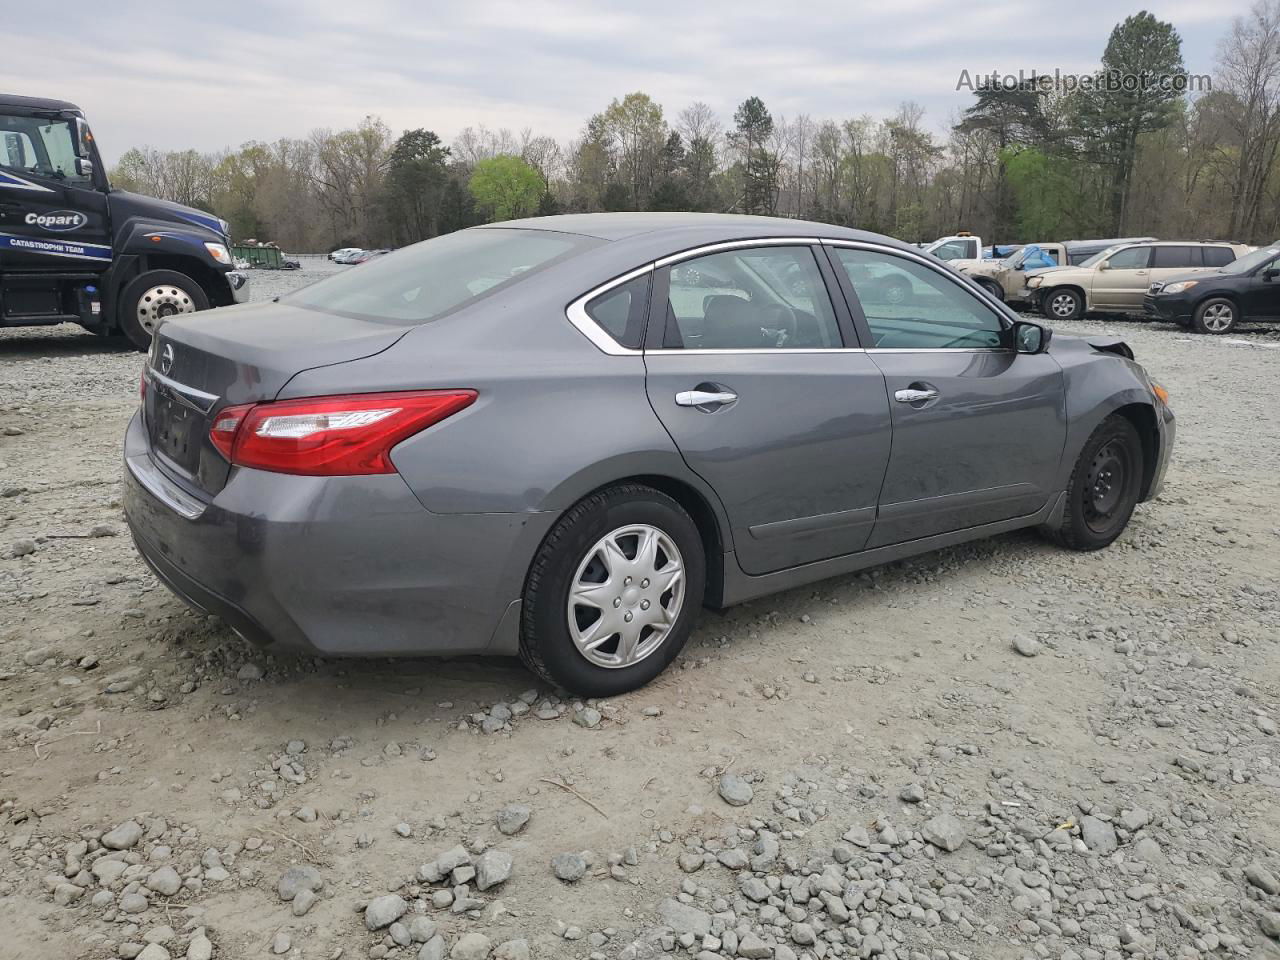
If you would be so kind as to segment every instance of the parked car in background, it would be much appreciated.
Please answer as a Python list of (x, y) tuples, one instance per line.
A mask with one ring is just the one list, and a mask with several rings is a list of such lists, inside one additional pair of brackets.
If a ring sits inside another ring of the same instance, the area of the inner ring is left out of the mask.
[(1078, 266), (1039, 271), (1027, 278), (1028, 296), (1048, 318), (1059, 320), (1075, 319), (1089, 312), (1141, 315), (1145, 310), (1143, 302), (1152, 282), (1169, 280), (1176, 275), (1195, 274), (1225, 266), (1251, 250), (1247, 245), (1213, 241), (1156, 241), (1118, 244), (1096, 254)]
[[(1026, 279), (1035, 271), (1041, 271), (1083, 262), (1093, 255), (1118, 243), (1129, 242), (1123, 239), (1040, 242), (1025, 245), (1010, 257), (995, 261), (953, 261), (952, 266), (969, 276), (995, 296), (1008, 302), (1018, 304), (1032, 301), (1032, 297), (1027, 289)], [(1155, 238), (1130, 238), (1135, 241)]]
[(352, 247), (340, 248), (329, 253), (326, 257), (332, 261), (336, 261), (341, 257), (343, 257), (360, 252), (360, 248)]
[(1152, 281), (1143, 302), (1147, 315), (1184, 326), (1205, 334), (1228, 334), (1244, 321), (1280, 321), (1280, 242), (1269, 247), (1256, 249), (1217, 269), (1183, 273)]
[(352, 248), (332, 257), (333, 261), (338, 264), (353, 264), (359, 262), (366, 252), (362, 249), (358, 248)]
[[(651, 680), (682, 650), (701, 606), (716, 608), (959, 542), (1033, 526), (1074, 550), (1102, 549), (1122, 533), (1136, 504), (1158, 494), (1175, 433), (1166, 395), (1117, 338), (1058, 336), (982, 295), (937, 259), (883, 236), (811, 222), (723, 215), (634, 213), (535, 218), (472, 228), (414, 245), (271, 301), (163, 324), (144, 372), (143, 400), (125, 435), (124, 506), (138, 549), (164, 583), (199, 609), (218, 613), (249, 640), (337, 655), (517, 654), (541, 677), (583, 695), (614, 696)], [(908, 305), (875, 302), (865, 283), (895, 278), (912, 291)]]
[(373, 258), (384, 255), (390, 252), (388, 249), (376, 249), (361, 251), (353, 256), (348, 262), (355, 264), (363, 263)]

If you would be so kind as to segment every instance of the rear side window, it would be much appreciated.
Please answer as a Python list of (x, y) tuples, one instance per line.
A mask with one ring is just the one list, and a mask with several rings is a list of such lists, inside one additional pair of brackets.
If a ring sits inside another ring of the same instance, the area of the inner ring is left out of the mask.
[(638, 350), (642, 344), (647, 313), (650, 274), (646, 273), (614, 288), (589, 301), (585, 307), (586, 314), (621, 345)]
[(838, 348), (843, 346), (833, 307), (812, 250), (806, 246), (761, 245), (711, 254), (681, 262), (669, 269), (669, 292), (663, 341), (664, 349), (753, 350)]
[(1228, 247), (1203, 247), (1204, 265), (1207, 267), (1220, 267), (1225, 266), (1231, 263), (1236, 259), (1234, 250)]
[(1197, 268), (1203, 265), (1200, 247), (1188, 246), (1160, 246), (1154, 248), (1152, 267), (1157, 268)]
[(595, 238), (549, 231), (503, 228), (478, 228), (445, 235), (372, 260), (304, 288), (284, 298), (290, 304), (393, 325), (411, 326), (433, 320), (517, 283), (535, 273), (604, 242)]

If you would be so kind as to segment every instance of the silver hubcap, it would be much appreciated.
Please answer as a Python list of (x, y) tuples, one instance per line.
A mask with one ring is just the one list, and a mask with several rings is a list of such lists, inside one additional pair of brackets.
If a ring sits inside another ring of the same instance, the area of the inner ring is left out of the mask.
[(658, 650), (677, 619), (683, 604), (685, 579), (682, 558), (673, 540), (662, 531), (645, 523), (620, 527), (601, 538), (585, 555), (570, 586), (567, 612), (570, 632), (578, 651), (592, 663), (608, 669), (632, 666)]
[(1202, 318), (1204, 326), (1209, 330), (1215, 332), (1223, 332), (1229, 329), (1233, 320), (1233, 310), (1228, 304), (1212, 304), (1205, 310)]
[(137, 306), (137, 318), (141, 327), (149, 333), (153, 333), (161, 320), (171, 316), (195, 312), (195, 304), (189, 293), (181, 288), (169, 285), (151, 287), (142, 294)]
[(1067, 294), (1059, 294), (1052, 299), (1051, 304), (1051, 311), (1058, 317), (1062, 318), (1069, 317), (1075, 312), (1076, 307), (1075, 298)]

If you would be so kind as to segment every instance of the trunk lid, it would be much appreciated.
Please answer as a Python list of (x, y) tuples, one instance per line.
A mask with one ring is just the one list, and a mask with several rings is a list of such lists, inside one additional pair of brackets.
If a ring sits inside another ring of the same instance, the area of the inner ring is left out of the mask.
[(226, 406), (272, 400), (292, 377), (302, 371), (364, 358), (387, 349), (411, 329), (272, 302), (218, 310), (164, 323), (157, 331), (147, 363), (144, 420), (156, 463), (177, 482), (208, 497), (218, 492), (225, 484), (231, 467), (207, 438), (216, 414)]

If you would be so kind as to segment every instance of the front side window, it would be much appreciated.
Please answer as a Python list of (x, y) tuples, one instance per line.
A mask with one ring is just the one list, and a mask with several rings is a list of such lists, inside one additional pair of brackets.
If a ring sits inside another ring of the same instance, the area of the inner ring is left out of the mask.
[(42, 177), (74, 184), (88, 183), (91, 177), (79, 175), (76, 169), (76, 139), (80, 134), (74, 121), (8, 115), (0, 114), (0, 165)]
[(853, 248), (833, 247), (833, 253), (847, 277), (868, 324), (874, 347), (882, 349), (947, 349), (998, 348), (1004, 346), (1005, 325), (999, 316), (974, 295), (946, 276), (912, 260), (890, 254)]
[(1109, 258), (1108, 263), (1109, 268), (1117, 270), (1146, 268), (1149, 262), (1152, 248), (1148, 247), (1132, 247), (1118, 251)]
[(843, 345), (830, 299), (812, 250), (806, 246), (757, 246), (711, 254), (682, 262), (669, 268), (669, 295), (663, 347), (667, 349), (810, 349), (837, 348)]
[(1151, 264), (1153, 268), (1198, 268), (1203, 265), (1201, 253), (1201, 248), (1192, 246), (1155, 246)]
[(472, 228), (419, 243), (387, 255), (372, 258), (355, 269), (320, 280), (282, 299), (294, 305), (389, 324), (409, 326), (425, 323), (514, 284), (534, 273), (606, 241), (586, 236), (539, 230), (500, 228)]

